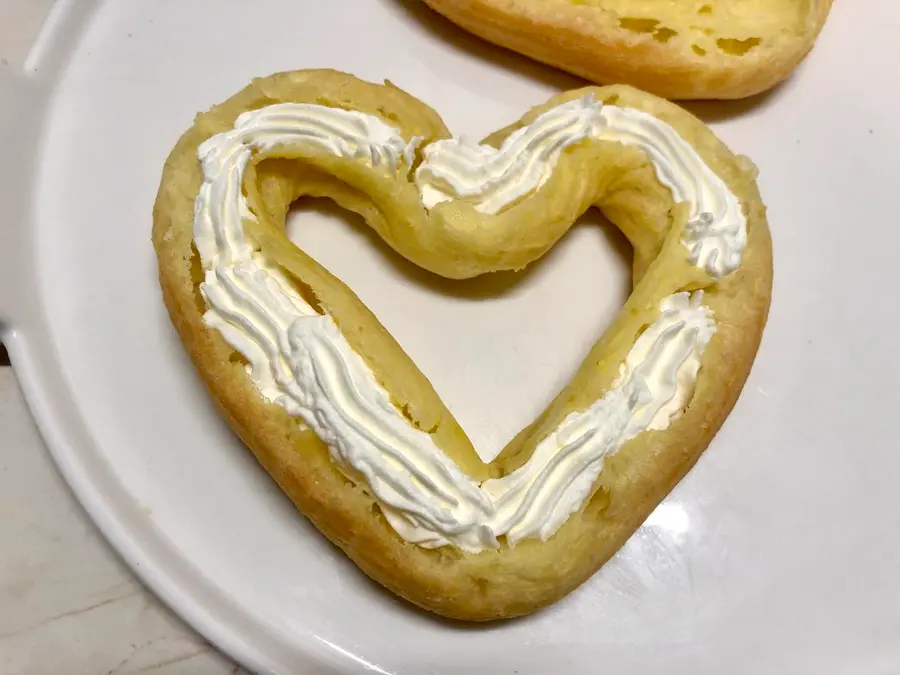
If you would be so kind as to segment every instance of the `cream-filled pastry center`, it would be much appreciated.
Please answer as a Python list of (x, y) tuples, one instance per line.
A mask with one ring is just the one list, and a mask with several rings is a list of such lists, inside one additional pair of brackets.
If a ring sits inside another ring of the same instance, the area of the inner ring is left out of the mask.
[(194, 211), (194, 238), (205, 274), (200, 290), (208, 308), (203, 319), (247, 360), (249, 374), (262, 396), (305, 422), (328, 446), (331, 458), (345, 474), (364, 479), (392, 527), (402, 538), (428, 548), (451, 545), (470, 553), (498, 547), (501, 536), (511, 545), (531, 536), (547, 540), (588, 500), (605, 459), (641, 432), (666, 429), (691, 401), (704, 350), (716, 329), (712, 311), (703, 304), (703, 291), (677, 292), (661, 299), (655, 319), (638, 338), (619, 367), (619, 375), (604, 394), (585, 410), (573, 412), (539, 442), (526, 463), (502, 478), (475, 483), (436, 445), (430, 435), (410, 424), (329, 315), (318, 313), (246, 235), (244, 222), (256, 220), (242, 191), (243, 176), (254, 154), (287, 146), (351, 158), (415, 184), (426, 210), (451, 199), (466, 198), (482, 213), (495, 213), (535, 191), (548, 179), (565, 148), (592, 138), (635, 146), (646, 152), (660, 182), (671, 191), (674, 202), (687, 202), (690, 210), (682, 241), (689, 261), (716, 279), (737, 270), (747, 238), (745, 218), (737, 198), (672, 126), (642, 111), (602, 104), (585, 97), (554, 107), (508, 136), (499, 149), (448, 138), (422, 148), (423, 163), (411, 171), (419, 139), (404, 140), (398, 130), (374, 115), (311, 104), (279, 103), (241, 114), (232, 130), (212, 136), (197, 150), (204, 174)]

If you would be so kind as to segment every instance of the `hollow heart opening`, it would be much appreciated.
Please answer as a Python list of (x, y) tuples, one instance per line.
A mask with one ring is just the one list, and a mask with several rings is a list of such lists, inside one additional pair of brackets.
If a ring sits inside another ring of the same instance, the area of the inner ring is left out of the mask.
[(624, 236), (595, 210), (590, 210), (550, 253), (523, 271), (493, 273), (463, 281), (445, 279), (420, 268), (393, 251), (361, 218), (325, 199), (302, 198), (294, 204), (287, 220), (288, 238), (354, 290), (430, 380), (483, 459), (489, 462), (519, 431), (534, 420), (572, 376), (594, 342), (614, 318), (631, 291), (631, 248)]

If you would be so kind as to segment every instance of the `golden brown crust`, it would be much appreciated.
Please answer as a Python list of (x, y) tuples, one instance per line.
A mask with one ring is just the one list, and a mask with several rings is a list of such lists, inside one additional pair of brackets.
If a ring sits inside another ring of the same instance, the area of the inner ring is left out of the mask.
[[(235, 351), (203, 322), (204, 305), (197, 288), (202, 275), (193, 245), (193, 206), (202, 178), (195, 151), (203, 139), (230, 128), (239, 112), (278, 101), (336, 102), (390, 119), (406, 137), (425, 131), (435, 138), (447, 132), (431, 109), (398, 90), (372, 85), (334, 71), (301, 71), (262, 78), (224, 103), (201, 115), (177, 144), (166, 163), (154, 211), (153, 238), (165, 304), (187, 350), (224, 417), (304, 515), (376, 581), (419, 606), (445, 616), (471, 620), (490, 620), (525, 614), (553, 602), (583, 583), (613, 554), (696, 461), (734, 405), (755, 356), (768, 309), (772, 271), (769, 232), (750, 161), (733, 156), (703, 124), (675, 105), (626, 87), (589, 88), (601, 100), (642, 109), (665, 120), (686, 139), (741, 200), (747, 216), (749, 240), (740, 269), (716, 284), (676, 255), (666, 255), (671, 263), (651, 264), (662, 246), (677, 247), (685, 209), (674, 207), (642, 153), (611, 143), (586, 143), (561, 156), (553, 178), (533, 196), (511, 209), (533, 257), (550, 247), (590, 203), (585, 196), (605, 187), (600, 204), (631, 238), (636, 250), (635, 291), (616, 321), (599, 340), (577, 374), (541, 417), (514, 439), (493, 466), (486, 467), (429, 383), (374, 317), (348, 288), (299, 250), (278, 251), (278, 261), (330, 315), (413, 423), (432, 434), (437, 444), (475, 479), (507, 472), (526, 459), (537, 440), (572, 410), (583, 410), (603, 393), (642, 326), (654, 319), (658, 298), (685, 288), (707, 287), (706, 304), (714, 310), (717, 330), (705, 352), (695, 394), (685, 413), (665, 431), (642, 433), (607, 460), (593, 498), (545, 543), (528, 539), (511, 548), (468, 555), (449, 547), (430, 551), (404, 541), (390, 528), (364, 485), (350, 481), (335, 467), (324, 444), (301, 422), (259, 396)], [(291, 201), (303, 194), (326, 195), (364, 215), (397, 249), (403, 249), (404, 218), (418, 226), (435, 226), (399, 198), (397, 204), (369, 196), (344, 182), (358, 180), (350, 166), (331, 165), (338, 179), (322, 170), (329, 158), (308, 157), (303, 161), (262, 160), (245, 183), (258, 216), (279, 226)], [(441, 251), (460, 247), (460, 232), (438, 228), (438, 234), (423, 247), (407, 247), (414, 261), (432, 268), (446, 263)], [(493, 240), (467, 239), (484, 271), (497, 268), (501, 256)], [(523, 118), (523, 123), (543, 109), (585, 92), (562, 94)], [(560, 219), (558, 226), (550, 229), (542, 219), (522, 217), (530, 211)], [(470, 261), (460, 261), (455, 271), (473, 272)], [(518, 124), (488, 139), (497, 143)]]
[(784, 80), (809, 52), (823, 26), (831, 6), (831, 0), (680, 0), (666, 3), (637, 0), (424, 0), (428, 5), (463, 28), (491, 42), (598, 83), (626, 83), (668, 99), (743, 98), (766, 90)]

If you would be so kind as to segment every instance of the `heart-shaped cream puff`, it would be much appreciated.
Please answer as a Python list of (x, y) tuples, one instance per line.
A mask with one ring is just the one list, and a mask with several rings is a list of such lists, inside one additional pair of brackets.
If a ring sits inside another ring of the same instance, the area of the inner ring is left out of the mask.
[[(434, 110), (393, 86), (366, 83), (336, 71), (296, 71), (263, 78), (198, 118), (174, 148), (165, 166), (154, 212), (153, 236), (164, 299), (179, 334), (224, 417), (303, 513), (370, 576), (417, 605), (446, 616), (482, 621), (526, 614), (554, 601), (581, 584), (617, 550), (697, 459), (732, 408), (751, 367), (767, 314), (772, 275), (769, 233), (750, 160), (733, 156), (701, 122), (672, 104), (624, 86), (586, 89), (560, 94), (480, 144), (453, 139)], [(360, 215), (400, 254), (435, 273), (454, 278), (523, 267), (548, 251), (586, 209), (597, 205), (635, 247), (634, 292), (564, 390), (489, 466), (484, 463), (421, 372), (353, 293), (286, 238), (283, 225), (290, 204), (301, 196), (325, 196)]]
[(809, 52), (825, 22), (833, 0), (424, 0), (429, 6), (467, 30), (491, 42), (599, 83), (627, 83), (668, 99), (737, 99), (767, 90), (785, 79)]

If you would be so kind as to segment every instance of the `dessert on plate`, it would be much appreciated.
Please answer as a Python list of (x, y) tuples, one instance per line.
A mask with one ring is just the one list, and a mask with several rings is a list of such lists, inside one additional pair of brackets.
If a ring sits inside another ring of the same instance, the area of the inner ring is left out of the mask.
[[(703, 123), (672, 103), (627, 86), (589, 87), (555, 96), (479, 144), (453, 138), (435, 110), (389, 83), (373, 84), (333, 70), (303, 70), (266, 76), (198, 117), (177, 143), (166, 162), (154, 210), (153, 237), (164, 301), (179, 335), (224, 418), (304, 515), (371, 577), (414, 604), (441, 615), (470, 620), (501, 619), (533, 612), (577, 588), (611, 557), (700, 456), (734, 405), (758, 348), (769, 305), (772, 271), (770, 236), (751, 161), (731, 153)], [(484, 463), (426, 378), (353, 292), (286, 238), (283, 222), (291, 203), (303, 196), (323, 196), (358, 214), (403, 257), (437, 274), (456, 279), (523, 267), (544, 255), (587, 209), (597, 207), (624, 232), (634, 248), (634, 291), (557, 398), (489, 464)]]
[(669, 99), (737, 99), (760, 93), (783, 81), (809, 52), (824, 25), (833, 0), (673, 0), (668, 2), (640, 0), (424, 0), (429, 6), (463, 28), (491, 42), (598, 83), (626, 83)]

